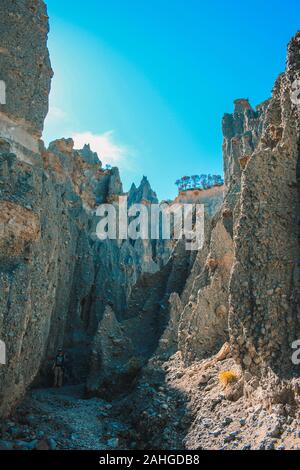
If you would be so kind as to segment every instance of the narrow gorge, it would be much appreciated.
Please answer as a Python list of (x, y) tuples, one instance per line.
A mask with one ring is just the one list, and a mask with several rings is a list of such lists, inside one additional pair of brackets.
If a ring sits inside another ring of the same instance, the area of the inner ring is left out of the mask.
[[(0, 364), (0, 449), (298, 449), (300, 445), (300, 367), (292, 361), (293, 343), (300, 339), (299, 269), (300, 107), (293, 99), (294, 85), (300, 78), (300, 31), (296, 33), (288, 45), (286, 69), (277, 79), (270, 99), (253, 108), (247, 99), (236, 99), (232, 114), (225, 114), (222, 123), (225, 185), (200, 191), (180, 192), (170, 204), (190, 201), (205, 204), (205, 241), (200, 251), (187, 251), (183, 240), (100, 240), (97, 235), (97, 207), (102, 203), (118, 204), (119, 197), (127, 194), (129, 206), (139, 203), (146, 207), (160, 203), (146, 176), (126, 194), (117, 167), (105, 168), (89, 144), (78, 150), (68, 135), (45, 146), (42, 137), (53, 73), (47, 46), (49, 26), (46, 5), (42, 0), (2, 0), (0, 4), (0, 79), (6, 82), (6, 104), (0, 104), (0, 338), (6, 345), (6, 364)], [(52, 365), (58, 348), (65, 349), (67, 360), (65, 384), (61, 389), (52, 389)], [(222, 381), (222, 373), (229, 370), (233, 380)]]

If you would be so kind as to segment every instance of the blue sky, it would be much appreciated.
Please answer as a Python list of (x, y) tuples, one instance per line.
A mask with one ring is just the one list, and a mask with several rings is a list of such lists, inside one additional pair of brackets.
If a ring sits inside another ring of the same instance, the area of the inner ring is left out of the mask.
[(50, 22), (49, 47), (54, 75), (50, 99), (50, 110), (45, 123), (44, 138), (47, 143), (56, 138), (73, 136), (77, 144), (89, 141), (96, 151), (100, 149), (102, 161), (119, 166), (125, 190), (146, 175), (160, 199), (173, 198), (176, 194), (175, 180), (184, 175), (200, 173), (223, 173), (221, 119), (224, 112), (232, 112), (234, 98), (248, 97), (254, 106), (269, 97), (276, 76), (285, 69), (286, 44), (299, 27), (300, 5), (299, 0), (243, 2), (239, 0), (216, 1), (186, 0), (96, 0), (46, 0)]

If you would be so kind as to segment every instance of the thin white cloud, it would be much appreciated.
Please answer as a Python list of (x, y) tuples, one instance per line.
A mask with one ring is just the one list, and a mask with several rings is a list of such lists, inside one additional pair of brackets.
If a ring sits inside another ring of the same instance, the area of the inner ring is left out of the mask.
[(47, 114), (47, 119), (51, 121), (58, 121), (66, 120), (67, 116), (67, 113), (60, 108), (55, 106), (50, 106), (49, 109), (48, 116)]
[(109, 164), (113, 166), (121, 166), (124, 168), (128, 168), (130, 165), (130, 160), (133, 155), (132, 151), (126, 146), (118, 143), (115, 140), (114, 133), (113, 129), (102, 134), (98, 135), (88, 131), (81, 133), (73, 133), (72, 137), (76, 148), (80, 149), (86, 144), (90, 144), (91, 149), (97, 153), (102, 163)]

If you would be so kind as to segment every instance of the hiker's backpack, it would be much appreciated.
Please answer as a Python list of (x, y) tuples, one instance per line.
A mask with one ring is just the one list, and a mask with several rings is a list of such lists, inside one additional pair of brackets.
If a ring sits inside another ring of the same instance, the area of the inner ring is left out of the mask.
[(65, 359), (64, 355), (57, 355), (56, 358), (56, 366), (58, 366), (62, 367), (64, 364), (64, 359)]

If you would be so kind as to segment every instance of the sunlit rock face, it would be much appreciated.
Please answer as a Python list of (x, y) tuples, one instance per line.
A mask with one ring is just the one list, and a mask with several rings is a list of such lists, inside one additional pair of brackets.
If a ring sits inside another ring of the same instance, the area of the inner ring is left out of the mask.
[(182, 314), (179, 323), (179, 345), (184, 360), (187, 364), (196, 359), (211, 354), (230, 336), (233, 354), (243, 367), (257, 372), (267, 365), (287, 371), (292, 368), (291, 355), (293, 351), (291, 347), (293, 340), (299, 337), (299, 274), (296, 267), (299, 256), (299, 246), (297, 218), (299, 211), (299, 107), (292, 103), (293, 84), (299, 77), (299, 32), (288, 46), (287, 70), (275, 83), (272, 98), (253, 109), (247, 99), (235, 100), (233, 114), (225, 114), (223, 120), (223, 149), (225, 180), (224, 200), (208, 231), (204, 247), (197, 255), (195, 264), (181, 299)]
[(211, 217), (215, 215), (221, 207), (224, 197), (224, 193), (225, 185), (219, 186), (214, 186), (208, 189), (201, 190), (197, 189), (190, 189), (183, 191), (179, 192), (178, 196), (175, 198), (174, 203), (187, 204), (203, 204), (205, 212)]
[(292, 102), (293, 84), (300, 77), (300, 32), (289, 43), (286, 71), (276, 81), (271, 99), (259, 109), (260, 117), (258, 139), (242, 172), (240, 202), (234, 223), (235, 261), (230, 286), (230, 312), (229, 323), (232, 348), (238, 361), (246, 368), (261, 373), (265, 367), (270, 367), (277, 372), (286, 374), (293, 366), (291, 359), (292, 351), (291, 344), (300, 335), (299, 310), (299, 272), (297, 266), (299, 258), (299, 228), (297, 222), (299, 211), (299, 106)]

